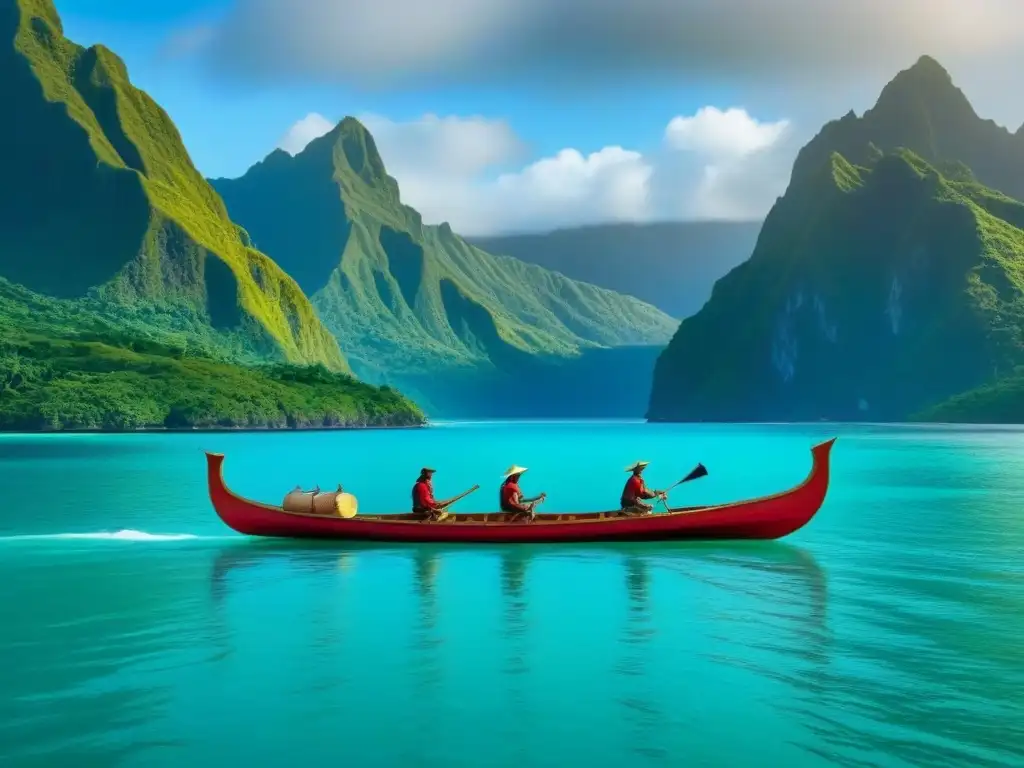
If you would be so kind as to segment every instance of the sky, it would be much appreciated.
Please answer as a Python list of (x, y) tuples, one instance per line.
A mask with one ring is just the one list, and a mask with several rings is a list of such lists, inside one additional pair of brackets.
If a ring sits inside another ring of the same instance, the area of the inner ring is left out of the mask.
[(125, 59), (133, 83), (151, 94), (171, 115), (197, 168), (207, 177), (238, 176), (278, 146), (293, 153), (349, 114), (368, 126), (406, 202), (420, 210), (428, 224), (446, 221), (463, 235), (485, 235), (619, 221), (762, 218), (785, 189), (795, 154), (828, 120), (870, 107), (886, 82), (926, 53), (940, 60), (982, 115), (1015, 130), (1024, 122), (1024, 102), (1012, 77), (1024, 69), (1024, 8), (1015, 0), (427, 0), (55, 0), (68, 37), (84, 45), (103, 43)]

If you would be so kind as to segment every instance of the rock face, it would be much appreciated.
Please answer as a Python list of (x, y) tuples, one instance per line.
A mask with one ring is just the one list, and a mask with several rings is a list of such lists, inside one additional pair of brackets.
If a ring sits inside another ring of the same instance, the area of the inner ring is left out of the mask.
[(980, 119), (938, 63), (926, 57), (887, 86), (875, 107), (862, 118), (850, 115), (825, 127), (799, 154), (788, 191), (768, 215), (751, 259), (719, 280), (706, 307), (683, 323), (657, 363), (648, 416), (652, 420), (900, 420), (1011, 370), (1021, 361), (1024, 329), (1024, 206), (1005, 195), (1024, 193), (1024, 149), (1019, 137)]
[[(387, 174), (372, 137), (357, 120), (348, 117), (294, 157), (277, 150), (238, 179), (211, 181), (225, 201), (231, 216), (250, 232), (255, 246), (267, 252), (291, 274), (311, 297), (326, 325), (339, 340), (357, 374), (369, 381), (394, 384), (427, 402), (476, 397), (479, 383), (499, 399), (496, 376), (514, 384), (527, 367), (534, 381), (538, 360), (567, 361), (596, 350), (666, 344), (676, 325), (671, 317), (638, 299), (581, 282), (507, 256), (497, 256), (470, 245), (447, 225), (425, 226), (418, 212), (402, 203), (397, 182)], [(524, 400), (545, 395), (532, 384), (530, 393), (521, 392)], [(641, 384), (650, 374), (649, 368), (633, 380)]]
[(0, 188), (0, 277), (42, 295), (69, 300), (88, 298), (136, 315), (154, 310), (178, 314), (183, 332), (202, 324), (231, 337), (255, 356), (298, 363), (321, 363), (335, 370), (348, 370), (340, 350), (295, 282), (265, 255), (249, 247), (246, 234), (231, 221), (221, 199), (195, 169), (170, 118), (148, 95), (131, 85), (124, 63), (102, 45), (84, 49), (65, 38), (59, 18), (50, 0), (2, 0), (0, 8), (0, 83), (17, 119), (0, 121), (0, 143), (7, 152)]

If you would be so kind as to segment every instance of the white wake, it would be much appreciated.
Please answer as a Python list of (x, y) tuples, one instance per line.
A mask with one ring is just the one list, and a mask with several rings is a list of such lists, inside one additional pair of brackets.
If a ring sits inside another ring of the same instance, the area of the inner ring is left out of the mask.
[(0, 537), (0, 541), (12, 542), (17, 541), (100, 540), (142, 542), (165, 542), (204, 539), (217, 537), (206, 537), (193, 534), (183, 533), (160, 534), (128, 529), (111, 532), (61, 533), (52, 534), (20, 535)]

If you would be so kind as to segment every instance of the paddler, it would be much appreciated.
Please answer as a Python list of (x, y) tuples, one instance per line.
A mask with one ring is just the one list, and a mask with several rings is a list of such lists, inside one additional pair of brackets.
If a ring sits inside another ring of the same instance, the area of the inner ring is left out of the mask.
[(436, 470), (425, 466), (421, 471), (419, 476), (412, 489), (412, 513), (429, 518), (443, 517), (445, 513), (442, 506), (434, 499), (433, 491), (432, 478)]
[(538, 502), (546, 498), (546, 492), (532, 498), (523, 498), (520, 490), (519, 483), (521, 476), (529, 468), (513, 465), (505, 471), (499, 497), (501, 511), (517, 516), (521, 514), (527, 514), (532, 521), (536, 516), (535, 507)]
[(627, 480), (621, 495), (620, 502), (622, 510), (632, 513), (647, 514), (653, 512), (653, 505), (647, 504), (645, 500), (657, 498), (666, 499), (668, 495), (662, 491), (652, 491), (647, 487), (642, 475), (645, 468), (650, 464), (646, 461), (639, 461), (624, 470), (632, 474)]

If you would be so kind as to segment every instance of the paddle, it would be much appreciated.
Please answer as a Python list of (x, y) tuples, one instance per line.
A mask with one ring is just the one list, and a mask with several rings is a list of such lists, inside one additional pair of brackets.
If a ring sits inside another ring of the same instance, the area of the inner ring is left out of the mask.
[(699, 463), (690, 473), (680, 480), (670, 486), (664, 490), (663, 495), (660, 500), (668, 512), (667, 495), (670, 490), (686, 482), (706, 476), (708, 472), (702, 463)]
[[(543, 492), (536, 497), (527, 499), (525, 498), (521, 498), (521, 503), (532, 507), (531, 511), (535, 516), (535, 510), (537, 506), (545, 501), (547, 494)], [(517, 519), (521, 515), (530, 513), (523, 511), (519, 511), (508, 514), (512, 515), (508, 519), (509, 521)]]
[(446, 509), (458, 501), (474, 492), (480, 488), (478, 484), (458, 495), (440, 503), (439, 508)]

